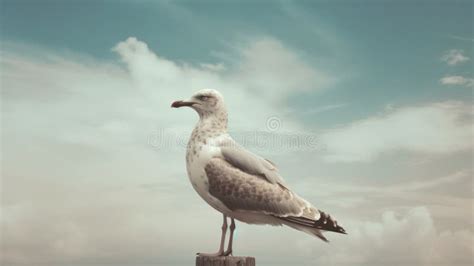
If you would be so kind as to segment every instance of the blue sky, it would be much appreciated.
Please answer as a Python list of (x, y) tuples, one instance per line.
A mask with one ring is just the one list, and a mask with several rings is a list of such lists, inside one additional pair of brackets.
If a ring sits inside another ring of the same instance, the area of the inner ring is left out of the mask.
[[(472, 151), (473, 41), (473, 1), (467, 1), (142, 1), (1, 1), (2, 175), (2, 258), (7, 265), (98, 265), (110, 263), (128, 265), (152, 263), (166, 265), (190, 265), (196, 251), (211, 251), (217, 245), (220, 217), (198, 197), (187, 180), (184, 164), (184, 146), (197, 117), (190, 112), (170, 110), (171, 101), (188, 97), (195, 91), (204, 87), (219, 89), (224, 95), (229, 110), (231, 134), (246, 142), (248, 148), (274, 161), (291, 187), (318, 207), (334, 214), (350, 233), (348, 237), (328, 233), (329, 246), (294, 230), (238, 224), (236, 253), (256, 256), (259, 265), (273, 265), (282, 260), (297, 261), (299, 265), (325, 264), (330, 265), (472, 265)], [(269, 119), (277, 119), (278, 130), (268, 130)], [(273, 247), (274, 242), (294, 243), (289, 247)], [(301, 142), (286, 147), (293, 137)], [(308, 142), (307, 136), (315, 138), (317, 145)], [(251, 136), (267, 136), (256, 140)]]
[(454, 72), (468, 74), (473, 71), (471, 63), (453, 69), (439, 62), (440, 54), (454, 47), (466, 51), (472, 51), (472, 41), (459, 39), (472, 37), (472, 1), (418, 1), (414, 2), (374, 1), (302, 1), (297, 3), (283, 1), (272, 5), (265, 1), (242, 4), (230, 1), (218, 2), (168, 1), (62, 1), (3, 1), (2, 16), (2, 35), (4, 40), (28, 43), (61, 51), (68, 50), (110, 60), (117, 59), (110, 49), (118, 42), (132, 35), (146, 42), (150, 48), (166, 58), (193, 63), (220, 61), (211, 52), (228, 50), (232, 42), (248, 36), (268, 35), (275, 37), (304, 55), (306, 61), (316, 63), (325, 69), (350, 77), (335, 86), (335, 92), (308, 98), (313, 102), (320, 104), (337, 101), (350, 102), (356, 107), (348, 114), (363, 116), (378, 109), (383, 105), (397, 103), (402, 104), (453, 97), (461, 100), (471, 95), (471, 91), (461, 89), (447, 90), (438, 83), (438, 76)]

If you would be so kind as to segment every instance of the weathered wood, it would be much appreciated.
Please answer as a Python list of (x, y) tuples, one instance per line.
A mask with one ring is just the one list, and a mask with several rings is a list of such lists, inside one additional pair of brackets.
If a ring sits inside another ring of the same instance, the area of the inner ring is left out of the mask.
[(254, 257), (236, 257), (232, 256), (222, 257), (213, 257), (201, 256), (197, 256), (196, 259), (196, 266), (255, 266), (256, 262)]

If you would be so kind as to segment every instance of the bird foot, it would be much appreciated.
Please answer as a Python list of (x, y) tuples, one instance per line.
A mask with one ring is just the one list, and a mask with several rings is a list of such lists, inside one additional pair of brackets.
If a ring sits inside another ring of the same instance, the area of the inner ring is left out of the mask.
[(233, 256), (232, 251), (233, 250), (228, 250), (224, 252), (223, 255), (224, 256)]

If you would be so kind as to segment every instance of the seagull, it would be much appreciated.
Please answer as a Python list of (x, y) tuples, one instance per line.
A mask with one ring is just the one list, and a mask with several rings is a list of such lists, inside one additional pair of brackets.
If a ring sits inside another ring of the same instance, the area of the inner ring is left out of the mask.
[[(279, 226), (285, 225), (317, 237), (328, 242), (322, 231), (329, 231), (346, 234), (345, 230), (331, 216), (316, 208), (291, 190), (280, 175), (274, 163), (247, 150), (234, 141), (227, 131), (228, 121), (228, 116), (223, 96), (217, 90), (205, 89), (197, 92), (188, 100), (173, 101), (171, 108), (189, 107), (195, 110), (199, 115), (199, 120), (191, 134), (187, 147), (186, 156), (187, 173), (193, 187), (200, 196), (212, 207), (223, 214), (223, 223), (221, 229), (221, 238), (218, 251), (214, 253), (197, 253), (201, 256), (227, 256), (232, 255), (233, 236), (235, 228), (235, 220), (250, 224), (266, 224)], [(224, 251), (227, 228), (231, 229), (227, 247)], [(230, 218), (230, 226), (228, 226), (228, 218)]]

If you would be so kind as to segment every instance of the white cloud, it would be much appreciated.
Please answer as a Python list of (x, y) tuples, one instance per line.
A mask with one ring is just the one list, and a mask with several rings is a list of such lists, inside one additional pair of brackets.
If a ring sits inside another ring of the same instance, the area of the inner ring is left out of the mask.
[(453, 49), (448, 51), (441, 57), (441, 60), (447, 63), (448, 65), (453, 66), (470, 60), (471, 59), (463, 54), (465, 52), (462, 50)]
[[(247, 241), (242, 251), (246, 254), (256, 254), (260, 262), (265, 258), (264, 265), (275, 265), (279, 263), (291, 264), (298, 257), (298, 265), (352, 265), (356, 266), (381, 265), (452, 265), (467, 266), (472, 264), (473, 249), (472, 240), (474, 236), (472, 229), (439, 229), (428, 208), (420, 206), (395, 210), (387, 208), (375, 217), (365, 217), (363, 208), (357, 217), (345, 217), (341, 222), (347, 230), (348, 235), (327, 234), (331, 242), (326, 245), (322, 245), (313, 238), (304, 236), (296, 236), (281, 229), (274, 229), (279, 231), (272, 234), (263, 234), (259, 231), (251, 232), (258, 236), (259, 241), (252, 241), (247, 232), (243, 232), (239, 241)], [(292, 243), (292, 248), (280, 245), (272, 245), (272, 251), (260, 255), (260, 246), (282, 241), (286, 243)], [(275, 259), (269, 261), (268, 257)]]
[(238, 48), (242, 57), (241, 63), (236, 66), (239, 74), (234, 77), (237, 81), (246, 85), (247, 89), (256, 94), (260, 94), (267, 98), (275, 99), (275, 92), (277, 91), (282, 94), (287, 94), (303, 91), (312, 91), (319, 90), (326, 87), (335, 80), (322, 71), (311, 67), (303, 60), (301, 56), (293, 52), (275, 39), (269, 37), (255, 41), (252, 45)]
[[(471, 230), (445, 230), (441, 231), (437, 229), (428, 209), (424, 207), (415, 207), (403, 213), (388, 210), (383, 213), (380, 221), (373, 221), (369, 220), (354, 222), (348, 230), (349, 234), (347, 238), (338, 238), (332, 244), (333, 251), (314, 260), (314, 265), (471, 265), (473, 252), (472, 240), (474, 236)], [(314, 249), (309, 252), (319, 252)]]
[(330, 104), (321, 106), (317, 106), (313, 107), (303, 110), (297, 110), (293, 108), (289, 108), (284, 112), (289, 113), (301, 115), (315, 115), (331, 111), (338, 109), (347, 107), (347, 104), (342, 103), (338, 103), (336, 104)]
[(387, 187), (373, 186), (366, 184), (362, 186), (356, 186), (353, 184), (338, 184), (334, 183), (326, 184), (322, 184), (321, 187), (324, 187), (324, 191), (330, 193), (343, 193), (352, 192), (361, 195), (365, 195), (369, 192), (372, 196), (376, 194), (383, 195), (395, 195), (395, 197), (401, 197), (402, 193), (417, 192), (438, 187), (442, 187), (451, 183), (456, 183), (462, 181), (469, 182), (473, 172), (466, 170), (463, 171), (458, 171), (445, 176), (437, 177), (431, 176), (425, 179), (419, 178), (412, 178), (415, 180), (402, 182), (403, 183), (398, 182)]
[(201, 66), (202, 68), (207, 69), (211, 71), (223, 71), (227, 69), (223, 63), (213, 64), (206, 63), (202, 63)]
[(470, 78), (466, 78), (462, 76), (445, 76), (447, 77), (443, 77), (440, 81), (441, 84), (446, 85), (454, 85), (470, 87), (474, 87), (474, 79)]
[(346, 126), (326, 132), (321, 136), (321, 140), (327, 147), (328, 153), (325, 157), (331, 161), (369, 161), (386, 152), (401, 151), (408, 151), (426, 153), (450, 153), (465, 150), (472, 148), (472, 107), (461, 102), (443, 102), (416, 107), (406, 107), (388, 111), (384, 114), (358, 121)]
[[(264, 126), (266, 117), (277, 114), (282, 106), (281, 101), (291, 94), (300, 91), (325, 88), (329, 83), (336, 79), (304, 62), (299, 55), (274, 38), (265, 37), (244, 44), (236, 45), (228, 55), (222, 56), (227, 58), (227, 65), (223, 62), (212, 64), (201, 64), (197, 66), (186, 64), (179, 64), (156, 55), (150, 50), (146, 44), (134, 38), (129, 38), (125, 41), (119, 43), (113, 50), (121, 55), (122, 60), (126, 63), (133, 81), (146, 96), (159, 102), (167, 99), (167, 103), (178, 96), (187, 97), (196, 90), (202, 88), (214, 88), (220, 90), (224, 95), (231, 110), (240, 110), (240, 112), (231, 112), (230, 116), (235, 126), (255, 129)], [(256, 113), (262, 114), (262, 119), (249, 121), (247, 115)], [(247, 104), (245, 110), (240, 108), (243, 101)], [(287, 123), (290, 128), (295, 125)]]
[(331, 110), (342, 108), (347, 106), (347, 104), (329, 104), (331, 105), (319, 106), (321, 107), (316, 107), (306, 110), (305, 110), (301, 113), (308, 114), (317, 114), (329, 111), (333, 111)]
[[(442, 228), (451, 228), (452, 224), (461, 223), (468, 225), (473, 212), (465, 212), (472, 208), (472, 169), (469, 165), (468, 169), (454, 171), (440, 176), (435, 169), (433, 174), (426, 169), (422, 169), (423, 174), (405, 175), (396, 170), (393, 181), (386, 175), (376, 173), (373, 178), (363, 176), (359, 173), (351, 173), (343, 179), (331, 176), (325, 178), (317, 175), (305, 180), (294, 180), (291, 185), (302, 195), (306, 195), (306, 199), (317, 204), (324, 210), (330, 210), (342, 224), (346, 224), (346, 218), (341, 218), (340, 214), (356, 217), (373, 217), (374, 211), (389, 208), (398, 209), (410, 206), (417, 206), (421, 202), (433, 212), (438, 224)], [(372, 165), (368, 168), (372, 171), (394, 172), (384, 165), (377, 167)], [(442, 160), (443, 165), (439, 168), (445, 169), (450, 163)], [(392, 160), (398, 160), (400, 157), (392, 157)], [(358, 167), (355, 172), (360, 172), (361, 167)], [(455, 226), (459, 229), (463, 227)]]

